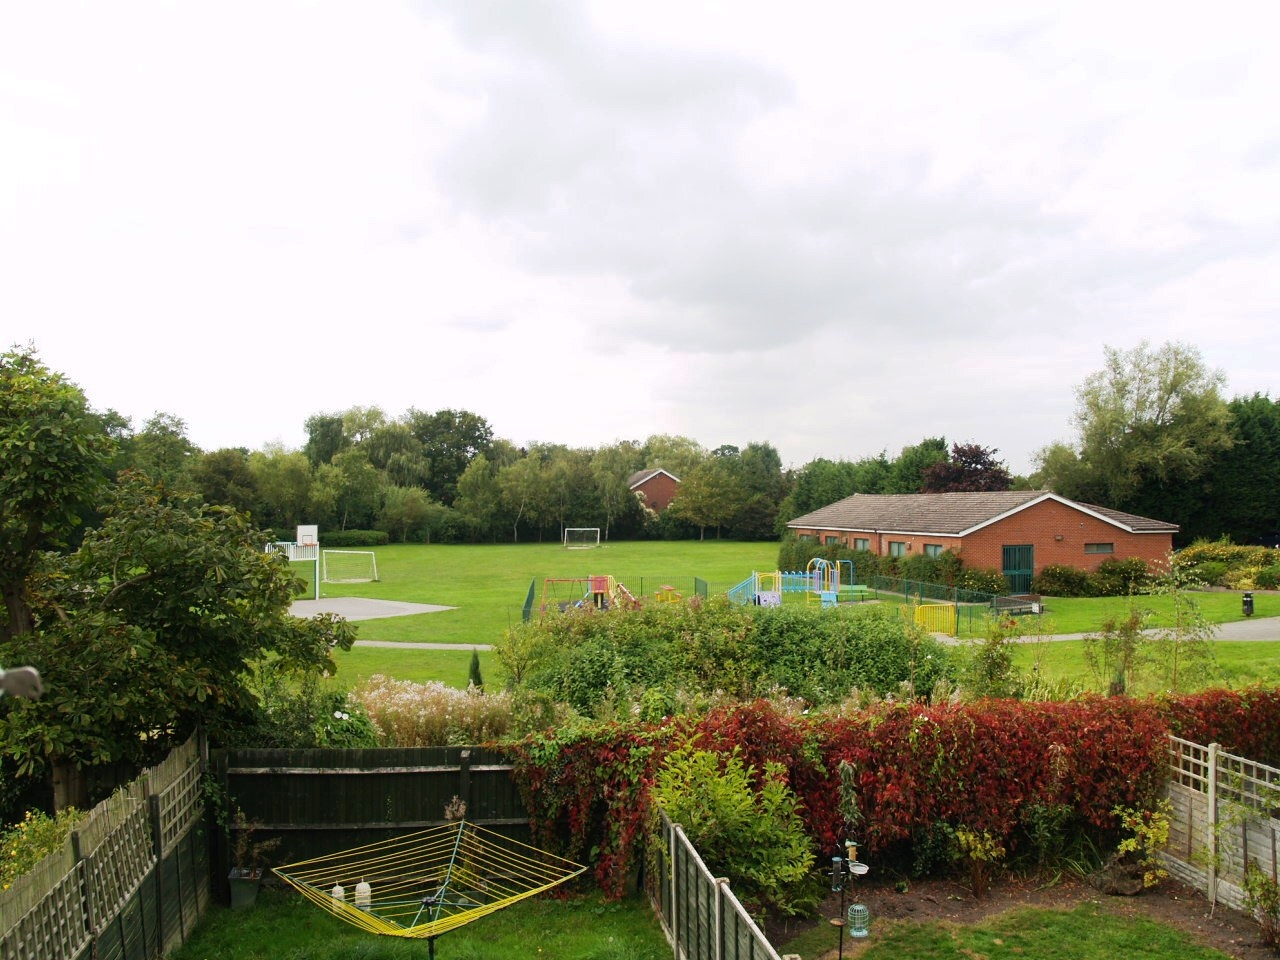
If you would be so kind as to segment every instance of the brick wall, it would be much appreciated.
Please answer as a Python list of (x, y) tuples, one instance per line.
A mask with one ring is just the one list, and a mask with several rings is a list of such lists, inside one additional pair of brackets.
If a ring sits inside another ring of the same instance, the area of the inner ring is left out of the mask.
[(659, 473), (634, 487), (635, 492), (644, 494), (644, 502), (651, 509), (659, 512), (667, 508), (679, 490), (679, 484), (669, 475), (665, 473)]
[[(1172, 549), (1172, 533), (1133, 534), (1059, 502), (1050, 499), (981, 529), (965, 538), (930, 535), (797, 529), (796, 534), (813, 536), (818, 544), (825, 544), (827, 536), (836, 536), (842, 544), (852, 549), (857, 538), (870, 540), (869, 549), (879, 555), (889, 555), (889, 541), (905, 541), (907, 557), (923, 553), (925, 544), (938, 544), (957, 553), (966, 567), (1001, 570), (1003, 560), (1003, 546), (1031, 544), (1034, 548), (1034, 569), (1037, 574), (1047, 565), (1065, 565), (1092, 572), (1106, 559), (1140, 558), (1151, 564), (1164, 560)], [(1114, 553), (1085, 553), (1085, 543), (1110, 543), (1114, 545)]]

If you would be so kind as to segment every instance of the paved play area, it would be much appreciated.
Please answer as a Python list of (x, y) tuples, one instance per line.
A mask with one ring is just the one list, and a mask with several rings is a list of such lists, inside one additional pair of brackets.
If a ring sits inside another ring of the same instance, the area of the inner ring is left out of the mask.
[(349, 620), (354, 621), (442, 612), (456, 608), (448, 606), (354, 597), (335, 597), (316, 600), (298, 600), (291, 604), (290, 611), (294, 616), (309, 617), (325, 613), (335, 614)]

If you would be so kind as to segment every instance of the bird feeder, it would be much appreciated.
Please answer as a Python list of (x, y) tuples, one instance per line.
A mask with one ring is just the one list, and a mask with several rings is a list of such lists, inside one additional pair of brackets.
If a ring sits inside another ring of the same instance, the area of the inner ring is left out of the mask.
[(860, 903), (854, 903), (847, 910), (847, 923), (850, 937), (857, 938), (865, 938), (869, 935), (870, 912), (867, 906)]

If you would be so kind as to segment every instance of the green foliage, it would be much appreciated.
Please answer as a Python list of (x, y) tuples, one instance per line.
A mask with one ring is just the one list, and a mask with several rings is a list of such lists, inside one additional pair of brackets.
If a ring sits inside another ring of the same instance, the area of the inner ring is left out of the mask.
[(473, 649), (469, 667), (469, 686), (479, 690), (483, 691), (484, 685), (481, 669), (480, 659), (478, 650)]
[(1144, 611), (1132, 606), (1126, 616), (1107, 618), (1099, 632), (1088, 635), (1083, 640), (1084, 657), (1097, 682), (1104, 685), (1109, 684), (1111, 693), (1122, 693), (1134, 686), (1147, 661), (1144, 632), (1148, 614)]
[(1125, 596), (1145, 593), (1151, 585), (1152, 576), (1145, 561), (1137, 557), (1125, 559), (1110, 558), (1101, 562), (1092, 576), (1096, 596)]
[(971, 891), (976, 898), (981, 899), (987, 895), (993, 875), (1003, 862), (1006, 855), (1005, 847), (988, 831), (975, 831), (965, 827), (958, 827), (955, 832), (956, 858), (966, 870)]
[(786, 782), (784, 765), (768, 762), (758, 776), (755, 768), (744, 764), (737, 749), (726, 756), (688, 746), (668, 753), (653, 786), (653, 799), (675, 823), (681, 825), (713, 875), (728, 877), (737, 896), (755, 915), (778, 913), (787, 916), (810, 913), (820, 900), (820, 882), (813, 872), (814, 856), (799, 810), (799, 801)]
[(693, 702), (723, 695), (746, 699), (782, 691), (813, 704), (836, 704), (855, 689), (871, 689), (882, 695), (897, 692), (904, 683), (919, 691), (930, 691), (938, 679), (952, 674), (948, 649), (908, 624), (892, 608), (872, 606), (826, 610), (808, 606), (761, 607), (732, 606), (722, 596), (704, 604), (653, 604), (638, 610), (576, 610), (512, 628), (494, 648), (509, 677), (530, 690), (543, 692), (589, 716), (605, 701), (635, 702), (656, 690), (666, 703)]
[(1012, 697), (1018, 694), (1020, 685), (1017, 673), (1013, 666), (1013, 646), (1021, 634), (1021, 629), (1017, 620), (1011, 616), (987, 621), (987, 635), (984, 639), (968, 644), (968, 661), (963, 676), (964, 684), (969, 694), (976, 698), (993, 697), (997, 698)]
[(1137, 809), (1118, 804), (1111, 812), (1119, 819), (1120, 828), (1124, 834), (1117, 847), (1117, 852), (1120, 862), (1133, 864), (1143, 870), (1143, 886), (1149, 888), (1158, 884), (1160, 880), (1168, 876), (1159, 855), (1168, 844), (1171, 822), (1172, 807), (1169, 801), (1161, 800), (1151, 809)]
[(82, 509), (91, 505), (104, 481), (103, 470), (111, 446), (99, 420), (91, 415), (82, 390), (41, 364), (32, 348), (0, 352), (0, 601), (0, 644), (33, 628), (27, 580), (35, 569), (41, 551), (63, 546), (80, 520)]
[(1280, 563), (1260, 570), (1254, 579), (1255, 586), (1259, 589), (1274, 590), (1280, 589)]
[(170, 744), (201, 724), (218, 743), (256, 721), (258, 704), (248, 682), (253, 664), (273, 658), (295, 675), (333, 671), (332, 650), (350, 648), (355, 635), (349, 623), (330, 616), (302, 619), (291, 616), (288, 608), (300, 585), (282, 555), (263, 551), (264, 535), (242, 514), (157, 487), (140, 475), (126, 473), (112, 491), (101, 526), (87, 534), (75, 554), (47, 558), (47, 566), (33, 588), (36, 630), (0, 650), (5, 662), (21, 659), (41, 669), (49, 694), (0, 713), (0, 748), (24, 774), (43, 773), (48, 763), (97, 764), (118, 761), (143, 766)]
[(65, 808), (52, 817), (40, 811), (27, 811), (21, 821), (0, 833), (0, 892), (8, 890), (16, 878), (28, 872), (45, 857), (61, 848), (75, 825), (83, 819), (85, 813), (75, 808)]
[(1246, 863), (1244, 880), (1245, 908), (1259, 923), (1260, 935), (1263, 944), (1276, 952), (1280, 952), (1280, 884), (1262, 869), (1254, 859)]
[(1019, 813), (1021, 832), (1029, 855), (1036, 868), (1043, 870), (1059, 862), (1067, 851), (1076, 818), (1074, 808), (1068, 803), (1033, 802), (1025, 805)]
[(1032, 582), (1032, 591), (1043, 596), (1058, 597), (1090, 597), (1096, 595), (1097, 585), (1087, 571), (1075, 567), (1064, 565), (1048, 565), (1035, 575)]
[(1009, 587), (1007, 580), (1000, 571), (989, 568), (966, 568), (962, 569), (955, 583), (956, 587), (963, 590), (1000, 595), (1008, 593)]
[(389, 533), (382, 530), (322, 530), (320, 536), (321, 547), (328, 548), (369, 547), (386, 545), (389, 541)]

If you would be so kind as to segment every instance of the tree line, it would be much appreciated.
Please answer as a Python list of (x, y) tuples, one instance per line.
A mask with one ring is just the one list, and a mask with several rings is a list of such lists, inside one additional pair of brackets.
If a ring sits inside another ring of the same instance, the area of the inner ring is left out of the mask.
[[(1141, 344), (1129, 351), (1104, 347), (1104, 367), (1086, 377), (1076, 390), (1075, 439), (1051, 443), (1036, 453), (1031, 475), (1013, 476), (990, 447), (929, 436), (891, 456), (886, 450), (855, 460), (817, 458), (798, 468), (784, 468), (777, 450), (767, 440), (708, 448), (686, 436), (658, 434), (587, 449), (544, 441), (520, 447), (498, 436), (482, 414), (460, 409), (417, 410), (391, 415), (375, 405), (314, 414), (305, 421), (306, 441), (301, 450), (272, 445), (254, 451), (241, 447), (202, 451), (189, 440), (183, 420), (159, 412), (137, 429), (113, 410), (94, 414), (114, 445), (112, 469), (135, 469), (167, 485), (250, 514), (256, 524), (290, 540), (298, 523), (318, 523), (322, 531), (377, 530), (394, 542), (558, 542), (565, 527), (599, 526), (605, 539), (726, 537), (765, 540), (779, 537), (788, 521), (854, 493), (885, 494), (978, 490), (1049, 489), (1065, 497), (1180, 524), (1179, 546), (1200, 538), (1269, 543), (1280, 530), (1280, 407), (1267, 395), (1223, 399), (1224, 373), (1208, 369), (1194, 346)], [(663, 468), (682, 482), (673, 508), (658, 514), (632, 493), (629, 480), (640, 470)]]

